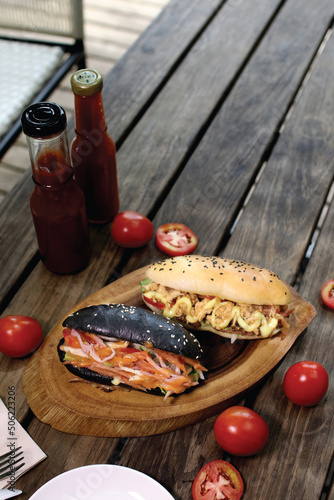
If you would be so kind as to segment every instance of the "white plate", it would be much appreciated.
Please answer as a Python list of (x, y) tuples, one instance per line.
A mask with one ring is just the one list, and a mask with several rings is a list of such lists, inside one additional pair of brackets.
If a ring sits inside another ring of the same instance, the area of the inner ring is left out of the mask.
[(36, 492), (30, 498), (30, 500), (141, 500), (174, 500), (170, 493), (157, 482), (150, 477), (136, 470), (121, 466), (100, 464), (81, 467), (65, 472), (54, 478), (45, 484)]

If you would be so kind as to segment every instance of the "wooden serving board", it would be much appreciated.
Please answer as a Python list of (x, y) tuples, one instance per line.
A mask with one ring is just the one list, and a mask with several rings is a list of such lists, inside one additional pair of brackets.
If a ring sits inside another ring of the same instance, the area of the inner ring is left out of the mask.
[[(184, 427), (214, 415), (221, 411), (261, 380), (283, 357), (316, 314), (313, 306), (304, 300), (291, 288), (295, 309), (288, 334), (276, 336), (270, 339), (247, 341), (237, 341), (233, 344), (228, 340), (207, 332), (201, 332), (198, 336), (205, 353), (203, 363), (208, 369), (205, 381), (191, 390), (180, 395), (170, 397), (166, 400), (161, 396), (147, 394), (143, 392), (118, 388), (108, 392), (83, 381), (72, 381), (76, 378), (60, 363), (57, 352), (57, 345), (62, 336), (62, 319), (49, 334), (39, 350), (33, 355), (24, 372), (22, 382), (29, 406), (38, 419), (58, 430), (73, 434), (96, 436), (127, 437), (160, 434)], [(92, 304), (107, 303), (122, 303), (144, 307), (141, 297), (140, 279), (144, 279), (146, 268), (142, 268), (123, 277), (80, 302), (68, 314), (78, 309)]]

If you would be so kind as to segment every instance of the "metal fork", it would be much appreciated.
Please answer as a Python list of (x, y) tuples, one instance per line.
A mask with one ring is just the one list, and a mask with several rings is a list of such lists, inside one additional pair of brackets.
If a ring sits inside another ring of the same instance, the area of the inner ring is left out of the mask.
[(21, 463), (24, 459), (23, 455), (23, 451), (19, 451), (23, 447), (19, 447), (15, 449), (4, 454), (0, 456), (0, 480), (1, 480), (11, 475), (16, 473), (19, 469), (25, 465), (25, 462)]

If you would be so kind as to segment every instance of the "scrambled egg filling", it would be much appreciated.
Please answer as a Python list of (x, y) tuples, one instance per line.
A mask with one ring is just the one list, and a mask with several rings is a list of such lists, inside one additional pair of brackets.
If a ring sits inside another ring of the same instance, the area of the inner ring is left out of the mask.
[(173, 289), (153, 282), (144, 286), (144, 298), (148, 299), (159, 308), (163, 310), (163, 316), (178, 319), (180, 322), (189, 324), (195, 327), (204, 326), (211, 326), (217, 330), (231, 331), (231, 333), (238, 333), (256, 335), (264, 338), (269, 337), (278, 332), (283, 326), (287, 327), (289, 326), (285, 318), (285, 314), (286, 308), (279, 306), (267, 306), (244, 304), (237, 304), (231, 301), (215, 296), (205, 296)]

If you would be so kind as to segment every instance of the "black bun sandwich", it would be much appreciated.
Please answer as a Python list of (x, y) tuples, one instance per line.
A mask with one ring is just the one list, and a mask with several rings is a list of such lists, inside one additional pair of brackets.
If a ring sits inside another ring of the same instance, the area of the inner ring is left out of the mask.
[(168, 396), (172, 394), (179, 394), (198, 384), (206, 370), (198, 361), (202, 354), (201, 346), (195, 336), (184, 329), (180, 324), (143, 309), (122, 304), (102, 304), (89, 306), (72, 313), (63, 322), (63, 337), (58, 345), (58, 353), (60, 360), (70, 372), (79, 377), (101, 385), (115, 386), (123, 384), (139, 390), (150, 391)]
[(231, 339), (262, 339), (270, 337), (289, 328), (287, 318), (292, 312), (290, 290), (277, 275), (266, 269), (239, 261), (215, 257), (204, 257), (196, 255), (186, 255), (163, 260), (149, 266), (145, 279), (141, 283), (143, 300), (148, 307), (166, 317), (180, 321), (185, 326), (194, 330), (206, 330)]

